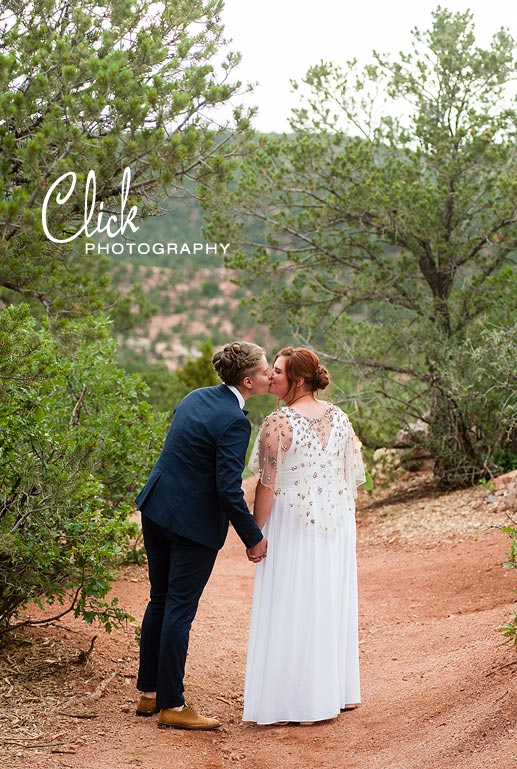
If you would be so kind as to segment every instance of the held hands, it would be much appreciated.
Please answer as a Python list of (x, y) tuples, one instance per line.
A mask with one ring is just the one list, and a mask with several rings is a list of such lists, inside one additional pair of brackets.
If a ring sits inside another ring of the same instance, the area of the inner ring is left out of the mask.
[(266, 557), (267, 553), (267, 541), (264, 537), (262, 540), (252, 547), (246, 549), (247, 558), (254, 563), (258, 563)]

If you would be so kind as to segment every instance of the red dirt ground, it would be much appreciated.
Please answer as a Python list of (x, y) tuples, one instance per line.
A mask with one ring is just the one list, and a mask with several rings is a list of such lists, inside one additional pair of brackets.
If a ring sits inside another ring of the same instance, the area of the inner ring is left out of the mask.
[[(133, 627), (107, 634), (67, 618), (49, 627), (40, 628), (2, 650), (0, 728), (3, 765), (15, 769), (224, 769), (310, 769), (486, 769), (510, 766), (517, 742), (516, 649), (503, 643), (497, 628), (512, 617), (515, 606), (516, 573), (501, 568), (510, 540), (497, 527), (507, 522), (482, 488), (438, 496), (425, 476), (416, 476), (388, 491), (360, 497), (358, 521), (358, 548), (360, 591), (360, 638), (363, 703), (359, 709), (341, 714), (338, 719), (310, 726), (256, 726), (241, 722), (246, 643), (254, 568), (232, 530), (202, 600), (192, 632), (186, 679), (187, 700), (206, 714), (219, 716), (225, 723), (220, 731), (204, 733), (157, 729), (155, 718), (135, 718), (137, 650)], [(145, 567), (126, 567), (113, 589), (125, 607), (140, 620), (148, 593)], [(95, 632), (99, 632), (91, 654), (87, 653)]]

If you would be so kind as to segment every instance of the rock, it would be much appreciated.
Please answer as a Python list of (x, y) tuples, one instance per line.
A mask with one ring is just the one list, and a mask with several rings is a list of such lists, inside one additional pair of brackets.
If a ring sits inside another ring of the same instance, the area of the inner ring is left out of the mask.
[(496, 490), (503, 489), (510, 486), (515, 486), (517, 483), (517, 469), (501, 475), (493, 479), (493, 483), (496, 489)]
[(410, 423), (406, 428), (399, 430), (395, 437), (394, 446), (396, 448), (411, 448), (419, 443), (419, 439), (428, 434), (428, 424), (421, 419), (417, 419), (414, 423)]
[(493, 484), (496, 490), (496, 496), (498, 500), (497, 512), (505, 512), (510, 513), (517, 512), (517, 469), (497, 477), (493, 479)]

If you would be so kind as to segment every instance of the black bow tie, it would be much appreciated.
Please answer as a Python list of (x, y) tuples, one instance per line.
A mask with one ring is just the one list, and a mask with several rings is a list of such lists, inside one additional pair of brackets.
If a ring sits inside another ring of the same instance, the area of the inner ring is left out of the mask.
[(244, 415), (247, 415), (248, 413), (249, 412), (245, 409), (242, 409)]

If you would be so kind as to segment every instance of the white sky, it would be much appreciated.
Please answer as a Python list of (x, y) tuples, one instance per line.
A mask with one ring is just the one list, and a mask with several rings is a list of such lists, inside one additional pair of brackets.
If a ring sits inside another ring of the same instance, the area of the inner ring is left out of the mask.
[(253, 94), (245, 103), (259, 106), (259, 111), (254, 124), (259, 131), (287, 131), (290, 111), (296, 104), (296, 96), (291, 94), (290, 79), (300, 81), (309, 67), (323, 59), (339, 64), (356, 57), (361, 64), (370, 61), (372, 51), (395, 53), (411, 49), (411, 30), (415, 27), (424, 30), (430, 28), (432, 21), (431, 12), (439, 5), (452, 11), (472, 10), (478, 44), (486, 46), (495, 32), (504, 26), (517, 38), (517, 3), (513, 0), (436, 0), (356, 0), (352, 3), (345, 0), (225, 0), (225, 9), (222, 14), (227, 37), (232, 39), (231, 49), (241, 52), (243, 60), (237, 74), (243, 82), (258, 82)]

